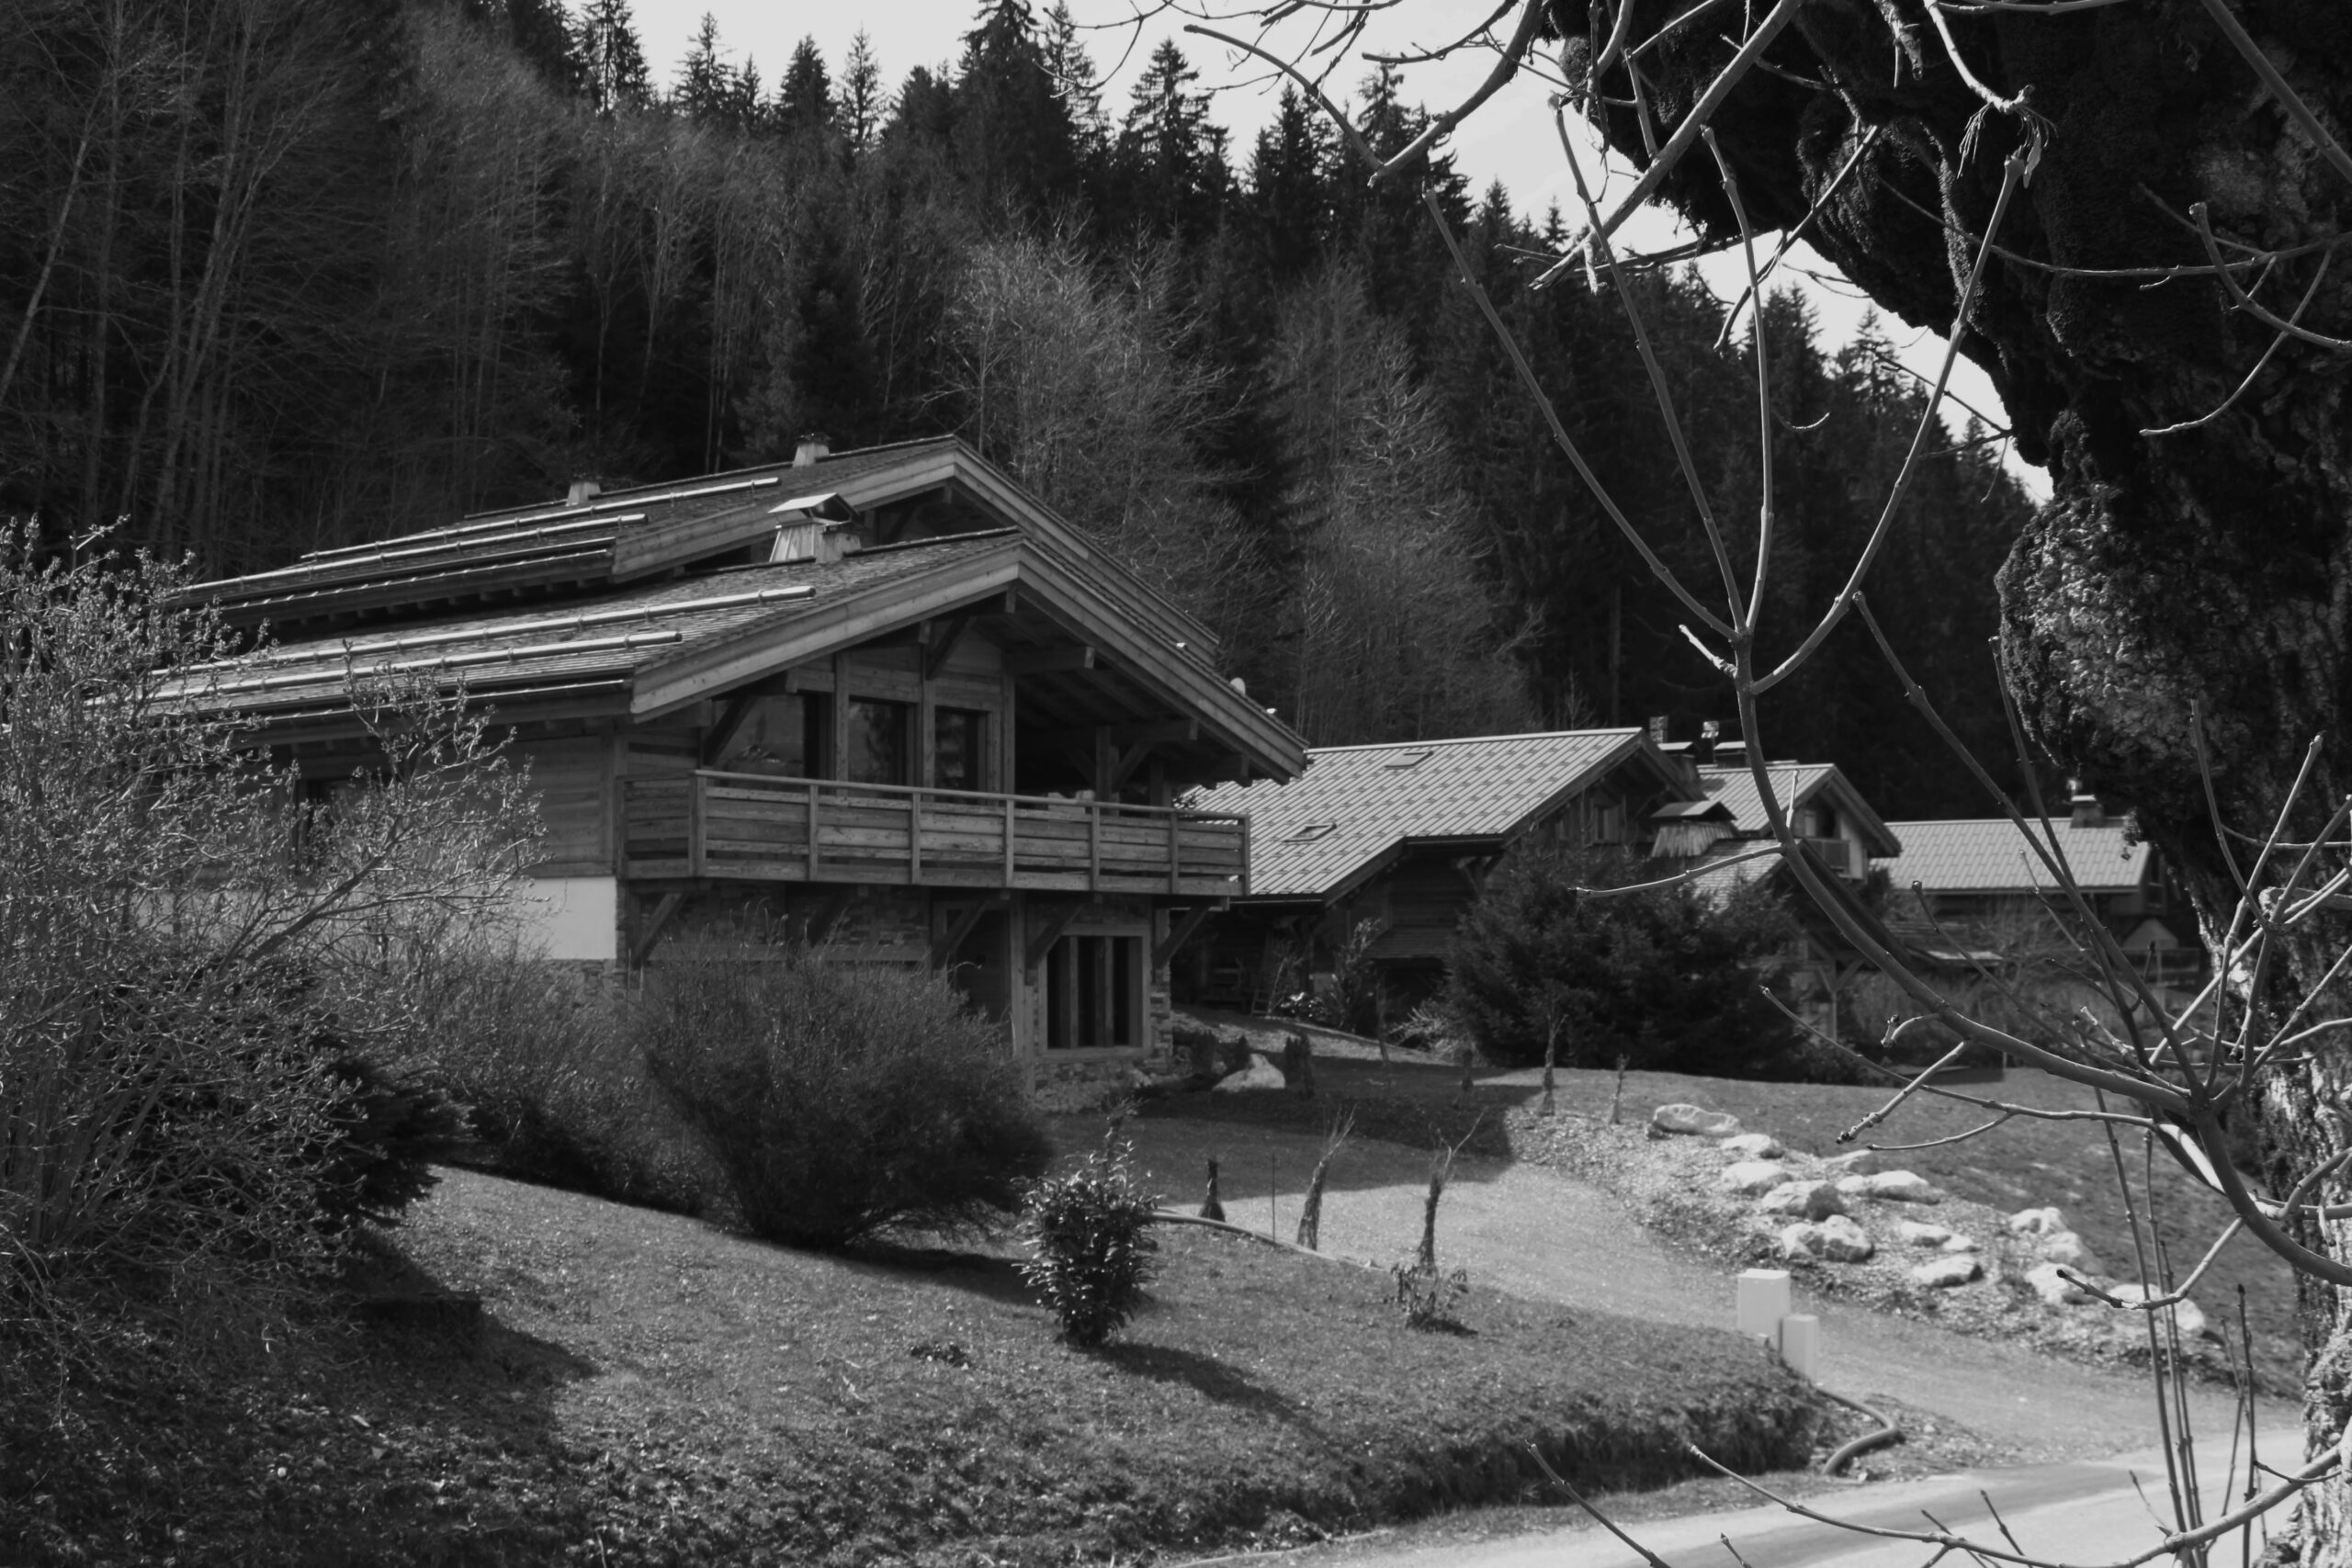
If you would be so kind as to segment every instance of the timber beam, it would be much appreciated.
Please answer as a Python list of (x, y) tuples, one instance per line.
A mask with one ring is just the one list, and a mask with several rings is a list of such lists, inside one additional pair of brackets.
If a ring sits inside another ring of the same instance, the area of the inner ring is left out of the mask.
[(1153, 968), (1164, 966), (1194, 934), (1210, 915), (1223, 911), (1229, 907), (1229, 900), (1216, 900), (1189, 907), (1172, 922), (1168, 935), (1156, 945), (1152, 954)]

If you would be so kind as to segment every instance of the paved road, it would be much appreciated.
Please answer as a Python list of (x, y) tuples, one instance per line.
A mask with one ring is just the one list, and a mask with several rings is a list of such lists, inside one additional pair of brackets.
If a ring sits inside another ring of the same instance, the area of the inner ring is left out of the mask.
[[(2161, 1503), (2164, 1484), (2161, 1459), (2148, 1452), (2102, 1461), (1989, 1471), (1863, 1487), (1807, 1500), (1806, 1506), (1852, 1525), (1914, 1531), (1934, 1529), (1928, 1516), (1956, 1533), (2000, 1548), (2004, 1524), (2020, 1548), (2045, 1562), (2110, 1564), (2148, 1551), (2161, 1534), (2133, 1476)], [(1770, 1505), (1628, 1526), (1628, 1534), (1675, 1568), (1919, 1568), (1936, 1550), (1923, 1544), (1867, 1536), (1837, 1525), (1809, 1521)], [(1282, 1568), (1645, 1568), (1643, 1554), (1589, 1524), (1490, 1542), (1394, 1549), (1374, 1539), (1283, 1555)], [(2218, 1476), (2207, 1488), (2210, 1507), (2219, 1501)]]

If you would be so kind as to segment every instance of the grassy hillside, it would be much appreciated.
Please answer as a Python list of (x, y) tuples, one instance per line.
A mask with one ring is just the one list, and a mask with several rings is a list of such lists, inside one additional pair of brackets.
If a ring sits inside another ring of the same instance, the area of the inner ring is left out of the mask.
[(1804, 1463), (1816, 1417), (1803, 1388), (1725, 1335), (1671, 1329), (1473, 1292), (1459, 1334), (1414, 1333), (1397, 1318), (1386, 1277), (1197, 1230), (1170, 1230), (1151, 1304), (1124, 1337), (1098, 1355), (1062, 1348), (998, 1249), (823, 1258), (772, 1247), (693, 1222), (456, 1171), (400, 1234), (409, 1255), (447, 1286), (481, 1292), (491, 1320), (479, 1337), (415, 1328), (359, 1332), (297, 1359), (272, 1385), (164, 1380), (133, 1361), (67, 1384), (61, 1403), (18, 1400), (0, 1423), (0, 1561), (275, 1563), (1047, 1563), (1285, 1541), (1526, 1491), (1529, 1443), (1595, 1484), (1655, 1484), (1691, 1472), (1686, 1441), (1751, 1470)]

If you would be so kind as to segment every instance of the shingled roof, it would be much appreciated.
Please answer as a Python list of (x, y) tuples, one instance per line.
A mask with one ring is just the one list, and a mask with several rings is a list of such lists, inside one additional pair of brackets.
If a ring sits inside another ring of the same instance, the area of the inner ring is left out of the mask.
[[(1902, 840), (1903, 853), (1883, 862), (1894, 889), (1905, 890), (1916, 883), (1928, 893), (1993, 895), (2055, 890), (2057, 882), (2013, 824), (2004, 818), (1910, 821), (1890, 824)], [(2088, 893), (2122, 893), (2139, 888), (2149, 875), (2151, 846), (2129, 841), (2128, 826), (2120, 821), (2082, 826), (2064, 818), (2053, 821), (2057, 851), (2078, 885)]]
[[(1898, 835), (1876, 813), (1835, 764), (1775, 761), (1766, 766), (1774, 793), (1784, 810), (1793, 810), (1825, 797), (1830, 806), (1861, 829), (1869, 854), (1873, 858), (1897, 854), (1905, 847)], [(1744, 764), (1736, 766), (1705, 765), (1699, 769), (1700, 783), (1708, 795), (1728, 807), (1734, 817), (1736, 833), (1747, 838), (1770, 834), (1770, 822), (1752, 772)]]
[(1186, 804), (1205, 811), (1249, 814), (1251, 823), (1251, 898), (1329, 898), (1376, 873), (1413, 841), (1501, 845), (1522, 832), (1555, 804), (1587, 787), (1619, 764), (1642, 754), (1655, 758), (1661, 784), (1671, 777), (1671, 767), (1653, 751), (1640, 729), (1616, 728), (1310, 750), (1306, 770), (1286, 784), (1269, 780), (1214, 786), (1189, 796)]

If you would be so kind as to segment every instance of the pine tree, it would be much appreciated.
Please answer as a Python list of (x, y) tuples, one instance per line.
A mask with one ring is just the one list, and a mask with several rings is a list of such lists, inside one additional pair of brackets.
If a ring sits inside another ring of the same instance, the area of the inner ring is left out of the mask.
[(1208, 120), (1208, 95), (1190, 90), (1199, 74), (1172, 39), (1162, 39), (1133, 89), (1130, 107), (1120, 127), (1118, 162), (1135, 221), (1157, 233), (1193, 236), (1207, 231), (1224, 190), (1222, 142)]
[(1029, 0), (988, 0), (972, 32), (967, 35), (962, 69), (955, 88), (955, 150), (966, 178), (983, 205), (1004, 204), (1035, 214), (1047, 213), (1078, 195), (1077, 136), (1071, 115), (1046, 67), (1042, 39)]
[(624, 107), (643, 107), (652, 96), (650, 77), (627, 0), (587, 0), (574, 27), (573, 47), (592, 106), (599, 114), (610, 114)]
[(861, 28), (854, 39), (844, 64), (838, 111), (841, 123), (853, 151), (863, 152), (872, 145), (888, 109), (878, 62), (873, 52), (868, 34)]
[(1067, 107), (1081, 151), (1091, 156), (1105, 147), (1109, 140), (1109, 129), (1101, 96), (1095, 64), (1083, 44), (1077, 25), (1065, 0), (1057, 0), (1046, 17), (1045, 64)]
[(779, 128), (787, 135), (822, 130), (834, 123), (836, 108), (828, 69), (813, 36), (804, 37), (795, 48), (788, 67), (778, 86), (775, 103), (775, 116)]
[(1249, 218), (1269, 279), (1280, 287), (1294, 282), (1316, 264), (1330, 237), (1333, 220), (1331, 186), (1336, 159), (1329, 136), (1317, 115), (1292, 86), (1284, 85), (1272, 122), (1260, 131), (1252, 151), (1247, 199)]
[(672, 101), (692, 119), (715, 122), (731, 118), (736, 98), (736, 73), (724, 57), (714, 15), (706, 12), (683, 60)]

